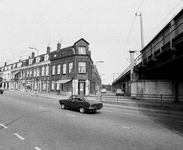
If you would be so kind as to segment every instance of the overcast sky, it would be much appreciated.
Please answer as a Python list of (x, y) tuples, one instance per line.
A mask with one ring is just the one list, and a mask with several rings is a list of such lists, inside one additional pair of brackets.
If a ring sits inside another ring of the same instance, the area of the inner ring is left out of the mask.
[(140, 21), (139, 17), (135, 17), (135, 12), (139, 13), (142, 12), (143, 20), (144, 41), (146, 45), (151, 38), (177, 13), (179, 12), (183, 5), (183, 0), (113, 0), (28, 0), (1, 0), (0, 5), (0, 66), (3, 66), (5, 61), (9, 63), (17, 61), (21, 58), (25, 59), (31, 54), (32, 50), (27, 48), (32, 45), (39, 50), (39, 54), (43, 54), (46, 53), (46, 48), (50, 42), (50, 44), (52, 51), (56, 49), (57, 42), (62, 41), (62, 48), (73, 45), (73, 43), (82, 38), (83, 38), (90, 43), (89, 47), (91, 51), (92, 58), (95, 64), (98, 61), (104, 61), (104, 63), (97, 63), (97, 67), (102, 78), (102, 82), (105, 84), (111, 84), (113, 80), (113, 74), (115, 79), (129, 64), (129, 50), (140, 50)]

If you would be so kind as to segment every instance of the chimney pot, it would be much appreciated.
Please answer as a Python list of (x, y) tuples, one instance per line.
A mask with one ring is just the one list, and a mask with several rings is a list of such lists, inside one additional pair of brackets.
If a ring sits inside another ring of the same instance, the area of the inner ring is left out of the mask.
[(32, 53), (32, 58), (36, 57), (35, 56), (35, 53), (33, 51)]
[(47, 46), (47, 54), (51, 53), (50, 52), (50, 48), (51, 47)]
[(59, 43), (57, 43), (57, 50), (60, 50), (61, 48), (61, 44)]

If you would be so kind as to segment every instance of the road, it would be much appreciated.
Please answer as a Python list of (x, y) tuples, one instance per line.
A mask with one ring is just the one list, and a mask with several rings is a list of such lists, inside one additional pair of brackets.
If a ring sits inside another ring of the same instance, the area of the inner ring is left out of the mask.
[[(167, 116), (155, 116), (151, 114), (146, 114), (136, 111), (119, 109), (110, 107), (105, 107), (96, 113), (89, 113), (81, 114), (76, 111), (66, 110), (62, 110), (58, 104), (58, 100), (54, 99), (39, 97), (12, 92), (4, 92), (6, 93), (0, 96), (0, 150), (148, 150), (173, 150), (182, 150), (183, 144), (183, 137), (180, 130), (178, 131), (174, 131), (172, 126), (166, 126), (156, 119), (159, 118), (163, 118)], [(176, 120), (179, 125), (183, 127), (183, 118), (179, 118), (171, 116), (167, 118)]]

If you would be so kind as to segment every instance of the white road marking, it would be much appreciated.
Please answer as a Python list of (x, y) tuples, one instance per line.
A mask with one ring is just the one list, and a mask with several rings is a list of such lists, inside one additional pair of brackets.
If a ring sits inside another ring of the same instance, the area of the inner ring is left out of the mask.
[(9, 128), (3, 124), (0, 124), (0, 126), (1, 126), (6, 129)]
[(123, 127), (121, 128), (130, 129), (130, 127), (125, 126), (121, 126)]
[(47, 108), (41, 107), (38, 108), (42, 109), (46, 109)]
[(25, 140), (25, 138), (24, 138), (18, 134), (16, 133), (13, 134), (16, 136), (21, 140)]
[(75, 115), (69, 114), (65, 114), (72, 117), (77, 117)]
[(42, 150), (38, 147), (33, 147), (37, 150)]

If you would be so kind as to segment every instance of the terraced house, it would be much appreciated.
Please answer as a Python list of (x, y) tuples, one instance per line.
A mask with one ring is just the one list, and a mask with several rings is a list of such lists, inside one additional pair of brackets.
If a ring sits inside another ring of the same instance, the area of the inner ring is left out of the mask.
[(99, 91), (101, 83), (101, 78), (98, 72), (96, 67), (93, 63), (91, 56), (91, 52), (89, 50), (89, 43), (85, 39), (81, 38), (81, 39), (77, 41), (71, 46), (65, 48), (61, 48), (61, 44), (59, 42), (57, 45), (57, 50), (50, 52), (50, 47), (47, 47), (47, 53), (37, 56), (36, 57), (33, 51), (32, 54), (29, 58), (25, 60), (21, 60), (12, 64), (6, 64), (0, 68), (0, 73), (3, 78), (2, 84), (5, 89), (18, 90), (29, 92), (33, 91), (44, 92), (48, 93), (53, 92), (58, 94), (69, 95), (73, 94), (78, 95), (87, 95)]

